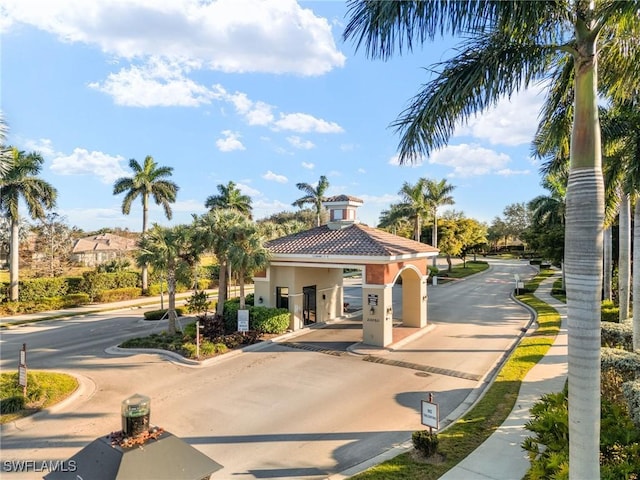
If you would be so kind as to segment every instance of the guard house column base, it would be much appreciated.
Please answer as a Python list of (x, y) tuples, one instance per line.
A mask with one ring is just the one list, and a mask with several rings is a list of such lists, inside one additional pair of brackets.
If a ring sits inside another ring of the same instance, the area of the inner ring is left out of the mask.
[(363, 307), (362, 311), (363, 325), (363, 343), (368, 345), (380, 347), (385, 347), (391, 344), (393, 340), (392, 303), (392, 285), (363, 285), (362, 291), (363, 299)]

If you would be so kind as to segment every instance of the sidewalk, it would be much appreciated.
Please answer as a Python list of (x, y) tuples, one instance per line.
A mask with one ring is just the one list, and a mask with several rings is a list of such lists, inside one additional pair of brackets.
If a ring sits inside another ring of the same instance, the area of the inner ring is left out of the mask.
[(553, 298), (550, 294), (551, 286), (556, 277), (552, 277), (542, 282), (535, 295), (558, 311), (562, 321), (559, 333), (554, 343), (542, 360), (531, 369), (523, 381), (515, 406), (508, 418), (489, 438), (464, 460), (440, 478), (440, 480), (511, 480), (523, 478), (530, 465), (525, 453), (519, 446), (530, 433), (523, 427), (529, 419), (529, 409), (546, 393), (561, 391), (564, 386), (567, 374), (567, 350), (566, 305)]
[[(98, 313), (109, 311), (114, 311), (126, 309), (133, 309), (157, 306), (158, 309), (163, 302), (166, 309), (168, 305), (168, 294), (165, 292), (162, 300), (160, 295), (120, 301), (116, 302), (93, 304), (72, 308), (26, 314), (13, 315), (8, 317), (0, 317), (0, 325), (6, 326), (8, 325), (42, 321), (50, 319), (54, 319)], [(182, 305), (193, 293), (193, 291), (176, 294), (176, 301), (177, 305)], [(217, 293), (217, 289), (215, 290), (205, 290), (211, 299)]]

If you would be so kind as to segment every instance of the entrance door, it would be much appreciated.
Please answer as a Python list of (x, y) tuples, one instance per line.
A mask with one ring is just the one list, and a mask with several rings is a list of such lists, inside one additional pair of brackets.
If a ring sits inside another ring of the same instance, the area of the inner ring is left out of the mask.
[(304, 325), (308, 325), (312, 324), (316, 322), (316, 286), (311, 286), (303, 287), (303, 317)]

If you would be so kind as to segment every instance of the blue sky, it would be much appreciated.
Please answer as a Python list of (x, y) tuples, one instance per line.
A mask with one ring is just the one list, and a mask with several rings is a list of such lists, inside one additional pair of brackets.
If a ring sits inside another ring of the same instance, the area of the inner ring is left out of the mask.
[(356, 52), (353, 43), (341, 41), (348, 8), (343, 1), (223, 0), (205, 2), (194, 0), (5, 0), (0, 8), (2, 110), (10, 129), (7, 142), (25, 151), (39, 151), (46, 160), (42, 176), (59, 190), (57, 211), (70, 224), (88, 231), (106, 227), (141, 229), (141, 204), (137, 202), (127, 217), (121, 213), (122, 196), (112, 195), (114, 180), (131, 174), (127, 163), (131, 157), (141, 162), (150, 154), (160, 165), (174, 167), (173, 179), (180, 187), (171, 222), (154, 203), (150, 211), (150, 221), (166, 225), (191, 222), (191, 215), (205, 213), (204, 199), (217, 192), (217, 185), (233, 181), (253, 199), (254, 217), (259, 219), (284, 210), (293, 211), (291, 203), (302, 195), (295, 183), (316, 183), (321, 175), (329, 177), (329, 195), (348, 194), (365, 200), (358, 213), (361, 221), (375, 227), (381, 211), (397, 200), (403, 182), (415, 183), (418, 178), (447, 179), (454, 187), (455, 210), (489, 224), (510, 203), (529, 201), (541, 193), (539, 167), (530, 157), (530, 143), (544, 96), (533, 90), (522, 92), (458, 128), (448, 146), (413, 166), (397, 166), (398, 135), (388, 127), (431, 75), (424, 68), (453, 55), (454, 39), (436, 41), (417, 51), (385, 62), (366, 58), (364, 49)]

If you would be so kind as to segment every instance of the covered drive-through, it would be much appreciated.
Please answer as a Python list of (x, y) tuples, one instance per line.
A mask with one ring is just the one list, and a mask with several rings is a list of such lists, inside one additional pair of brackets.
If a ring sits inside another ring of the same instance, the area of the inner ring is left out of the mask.
[(344, 271), (350, 269), (362, 271), (362, 299), (363, 343), (383, 347), (392, 343), (393, 313), (392, 287), (400, 278), (402, 282), (402, 325), (412, 327), (422, 328), (427, 326), (427, 283), (429, 258), (437, 255), (438, 250), (429, 245), (394, 235), (359, 223), (356, 217), (356, 210), (363, 202), (359, 199), (345, 195), (328, 198), (324, 203), (329, 211), (330, 221), (325, 225), (270, 241), (266, 244), (272, 254), (268, 268), (254, 277), (256, 305), (288, 308), (291, 313), (290, 329), (295, 331), (317, 322), (326, 322), (343, 316), (345, 309), (343, 290)]

